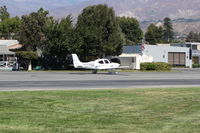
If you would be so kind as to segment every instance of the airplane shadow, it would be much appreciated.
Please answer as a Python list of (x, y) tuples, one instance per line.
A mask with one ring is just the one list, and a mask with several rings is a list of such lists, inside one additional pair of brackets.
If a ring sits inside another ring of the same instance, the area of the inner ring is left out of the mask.
[(115, 76), (113, 75), (120, 76), (118, 75), (123, 76), (121, 75), (125, 76), (129, 76), (127, 74), (119, 73), (112, 73), (104, 72), (100, 72), (96, 74), (94, 74), (90, 72), (72, 72), (74, 73), (70, 73), (68, 74), (75, 75), (110, 75)]

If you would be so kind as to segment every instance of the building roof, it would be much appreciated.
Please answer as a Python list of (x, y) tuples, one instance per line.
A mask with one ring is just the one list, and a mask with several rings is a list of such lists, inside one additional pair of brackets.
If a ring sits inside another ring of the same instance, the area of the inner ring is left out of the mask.
[(133, 54), (135, 53), (130, 54), (122, 53), (122, 54), (118, 56), (120, 57), (134, 57), (141, 56), (141, 54), (137, 53), (139, 54)]
[(20, 42), (16, 40), (0, 40), (0, 46), (3, 45), (8, 47), (8, 48), (13, 50), (14, 49), (18, 49), (22, 47), (22, 45), (18, 43)]
[(21, 48), (23, 46), (20, 44), (13, 44), (15, 45), (8, 46), (8, 49), (12, 50)]
[(16, 40), (0, 40), (0, 45), (6, 45), (7, 47), (15, 44), (19, 44), (20, 43)]
[(123, 46), (123, 53), (128, 54), (137, 53), (141, 53), (141, 46), (139, 45), (135, 45), (137, 46)]
[(8, 47), (4, 45), (0, 45), (0, 55), (14, 55), (16, 53), (9, 51)]
[(186, 42), (185, 44), (198, 45), (200, 45), (200, 42)]

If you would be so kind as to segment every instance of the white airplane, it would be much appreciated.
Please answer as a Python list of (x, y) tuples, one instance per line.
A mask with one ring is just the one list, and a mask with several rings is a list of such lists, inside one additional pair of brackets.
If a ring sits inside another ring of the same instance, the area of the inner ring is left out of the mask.
[(93, 73), (96, 74), (98, 70), (109, 70), (109, 72), (114, 73), (116, 73), (115, 69), (120, 68), (120, 64), (118, 63), (112, 63), (107, 59), (98, 59), (94, 61), (86, 62), (81, 62), (76, 54), (72, 54), (73, 62), (74, 67), (77, 68), (89, 69), (93, 70)]

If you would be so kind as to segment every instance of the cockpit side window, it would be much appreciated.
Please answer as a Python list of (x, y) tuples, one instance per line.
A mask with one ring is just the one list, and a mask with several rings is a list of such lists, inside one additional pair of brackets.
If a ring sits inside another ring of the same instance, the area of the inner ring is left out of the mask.
[(101, 64), (104, 64), (104, 62), (102, 60), (97, 63)]
[(109, 64), (109, 61), (108, 60), (104, 60), (105, 64)]

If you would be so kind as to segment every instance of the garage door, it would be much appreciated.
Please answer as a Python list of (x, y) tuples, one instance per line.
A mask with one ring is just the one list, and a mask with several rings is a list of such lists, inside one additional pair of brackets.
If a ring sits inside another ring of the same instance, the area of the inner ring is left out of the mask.
[(186, 54), (183, 52), (169, 52), (168, 55), (168, 63), (172, 65), (183, 66), (185, 66), (186, 62), (185, 63), (186, 58)]

